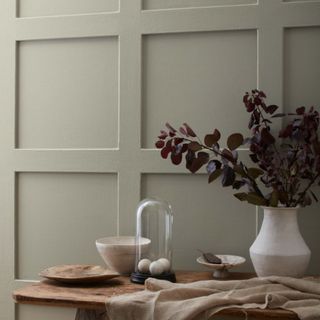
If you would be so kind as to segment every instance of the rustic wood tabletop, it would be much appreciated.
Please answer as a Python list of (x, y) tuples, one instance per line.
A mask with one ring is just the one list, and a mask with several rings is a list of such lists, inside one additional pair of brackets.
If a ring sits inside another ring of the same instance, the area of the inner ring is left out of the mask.
[[(86, 285), (64, 284), (58, 282), (47, 280), (18, 289), (13, 292), (13, 297), (16, 303), (62, 307), (71, 307), (80, 310), (105, 310), (105, 302), (108, 297), (129, 293), (137, 292), (144, 289), (144, 285), (135, 284), (131, 283), (129, 277), (122, 276), (109, 280), (103, 283)], [(298, 317), (292, 312), (279, 309), (268, 309), (264, 310), (258, 309), (247, 309), (246, 312), (248, 319), (284, 319), (289, 320), (293, 319), (298, 320)], [(178, 283), (185, 283), (202, 280), (208, 280), (212, 279), (212, 272), (206, 272), (181, 271), (176, 273)], [(238, 317), (245, 315), (241, 308), (230, 308), (219, 312), (219, 315), (225, 315)], [(232, 272), (229, 279), (246, 279), (254, 277), (254, 274)]]

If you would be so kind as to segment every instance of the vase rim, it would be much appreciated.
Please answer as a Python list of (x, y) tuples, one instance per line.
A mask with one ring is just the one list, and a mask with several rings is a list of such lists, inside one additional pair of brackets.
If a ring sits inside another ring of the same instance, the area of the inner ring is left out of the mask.
[(300, 209), (300, 206), (290, 207), (280, 206), (276, 207), (266, 206), (261, 206), (262, 209), (280, 210), (285, 210), (283, 211), (289, 210), (291, 210), (296, 209), (294, 210)]

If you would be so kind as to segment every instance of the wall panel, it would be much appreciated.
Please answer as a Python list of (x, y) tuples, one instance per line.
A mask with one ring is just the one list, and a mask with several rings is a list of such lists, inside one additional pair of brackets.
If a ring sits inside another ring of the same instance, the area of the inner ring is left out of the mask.
[(44, 320), (44, 314), (45, 316), (45, 320), (70, 320), (74, 319), (75, 313), (74, 309), (70, 308), (56, 308), (44, 306), (38, 306), (35, 308), (34, 306), (26, 305), (19, 305), (18, 308), (17, 315), (17, 319), (30, 320)]
[[(319, 210), (319, 203), (315, 203), (310, 207), (304, 208), (300, 213), (298, 219), (301, 232), (305, 240), (311, 251), (311, 259), (308, 271), (309, 274), (319, 274), (320, 270), (319, 269), (320, 262), (319, 245), (319, 231), (320, 227)], [(318, 186), (312, 188), (313, 192), (320, 198), (320, 187)]]
[(17, 178), (17, 218), (16, 228), (17, 246), (16, 277), (20, 279), (38, 279), (38, 273), (43, 269), (52, 265), (67, 264), (104, 264), (95, 248), (95, 240), (104, 236), (111, 236), (117, 234), (117, 178), (115, 174), (65, 173), (18, 173)]
[(196, 263), (196, 258), (201, 255), (198, 250), (206, 251), (223, 254), (232, 254), (245, 256), (248, 262), (238, 270), (252, 271), (252, 267), (248, 255), (248, 248), (254, 240), (255, 236), (255, 208), (246, 204), (240, 205), (238, 201), (228, 189), (221, 189), (220, 181), (207, 185), (207, 176), (203, 175), (189, 176), (191, 175), (153, 174), (145, 174), (142, 178), (142, 197), (148, 197), (157, 196), (168, 200), (172, 205), (174, 213), (173, 244), (174, 268), (179, 269), (192, 270), (196, 269), (201, 270), (205, 270)]
[(244, 92), (256, 86), (257, 80), (257, 39), (255, 31), (231, 31), (229, 32), (214, 32), (147, 36), (143, 37), (143, 90), (142, 97), (143, 101), (142, 118), (142, 142), (144, 148), (152, 148), (154, 144), (154, 138), (167, 121), (176, 126), (186, 122), (196, 129), (199, 136), (216, 128), (221, 128), (224, 137), (230, 133), (240, 130), (247, 126), (248, 118), (241, 101)]
[(20, 148), (92, 148), (117, 147), (118, 139), (118, 46), (116, 37), (101, 37), (94, 38), (33, 41), (21, 41), (18, 46), (18, 60), (19, 64), (17, 97), (18, 111), (17, 115), (18, 133), (17, 143)]
[(319, 62), (320, 54), (320, 48), (319, 44), (320, 34), (320, 27), (311, 27), (307, 28), (295, 28), (285, 29), (284, 38), (284, 92), (285, 106), (287, 111), (293, 111), (298, 107), (302, 105), (307, 107), (314, 106), (319, 106), (320, 98), (320, 90), (318, 89), (320, 80), (320, 66)]
[[(290, 112), (295, 112), (296, 107), (304, 106), (308, 109), (312, 106), (319, 108), (320, 104), (320, 93), (318, 86), (320, 79), (320, 63), (319, 65), (320, 49), (319, 43), (320, 35), (320, 27), (310, 27), (308, 28), (294, 28), (286, 29), (284, 35), (284, 91), (285, 111)], [(310, 207), (304, 208), (299, 215), (299, 221), (302, 233), (312, 253), (310, 268), (309, 273), (314, 274), (319, 273), (320, 258), (319, 249), (319, 231), (320, 226), (319, 211), (319, 203), (315, 203)], [(320, 187), (311, 188), (317, 196), (320, 197)]]

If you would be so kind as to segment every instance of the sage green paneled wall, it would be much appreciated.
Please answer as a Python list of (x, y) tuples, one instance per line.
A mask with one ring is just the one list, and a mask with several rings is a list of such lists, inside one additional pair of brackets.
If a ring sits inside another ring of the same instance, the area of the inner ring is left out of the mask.
[[(266, 91), (270, 102), (280, 104), (286, 112), (300, 105), (320, 105), (319, 81), (320, 77), (320, 1), (242, 0), (85, 0), (57, 1), (41, 0), (2, 0), (0, 6), (0, 109), (0, 184), (0, 320), (73, 319), (74, 310), (24, 306), (15, 307), (10, 295), (13, 289), (38, 280), (38, 272), (46, 266), (63, 263), (103, 263), (95, 249), (94, 240), (102, 236), (135, 234), (135, 208), (141, 198), (154, 195), (167, 199), (175, 210), (174, 235), (174, 266), (178, 269), (202, 269), (195, 262), (199, 249), (244, 255), (249, 261), (238, 270), (252, 271), (247, 250), (255, 238), (261, 217), (257, 208), (235, 201), (230, 190), (220, 188), (218, 183), (207, 185), (205, 174), (189, 175), (183, 167), (176, 167), (161, 159), (153, 143), (159, 131), (167, 120), (176, 126), (186, 121), (201, 135), (217, 127), (225, 136), (234, 131), (246, 132), (247, 117), (241, 102), (244, 91), (257, 87)], [(314, 253), (309, 272), (320, 273), (320, 252), (319, 247), (320, 205), (313, 205), (300, 215), (301, 230)], [(248, 150), (242, 149), (241, 157), (248, 158)]]

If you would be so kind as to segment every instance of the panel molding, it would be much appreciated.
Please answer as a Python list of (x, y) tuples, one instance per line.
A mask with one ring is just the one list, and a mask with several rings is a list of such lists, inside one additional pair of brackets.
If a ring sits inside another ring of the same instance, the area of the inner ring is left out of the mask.
[(71, 1), (65, 2), (67, 1), (60, 0), (53, 2), (49, 0), (16, 0), (16, 17), (42, 17), (66, 15), (78, 15), (92, 13), (97, 13), (114, 12), (119, 10), (119, 0), (110, 0), (106, 1), (96, 0), (90, 2), (78, 0)]
[[(242, 6), (219, 7), (201, 8), (173, 9), (169, 10), (142, 11), (141, 15), (141, 33), (144, 34), (170, 33), (185, 32), (194, 32), (232, 30), (240, 30), (257, 29), (259, 24), (258, 15), (258, 5), (244, 5)], [(228, 15), (228, 19), (224, 18)]]
[(45, 17), (27, 18), (14, 18), (15, 36), (16, 41), (31, 40), (58, 39), (69, 38), (97, 37), (102, 36), (117, 36), (119, 33), (120, 27), (119, 23), (120, 13), (117, 12), (105, 13), (82, 15)]
[(179, 9), (183, 8), (202, 7), (208, 7), (206, 8), (215, 7), (223, 7), (238, 6), (252, 4), (257, 4), (258, 0), (199, 0), (177, 0), (173, 1), (171, 0), (163, 1), (160, 5), (160, 1), (154, 0), (142, 0), (142, 4), (143, 10), (156, 10)]

